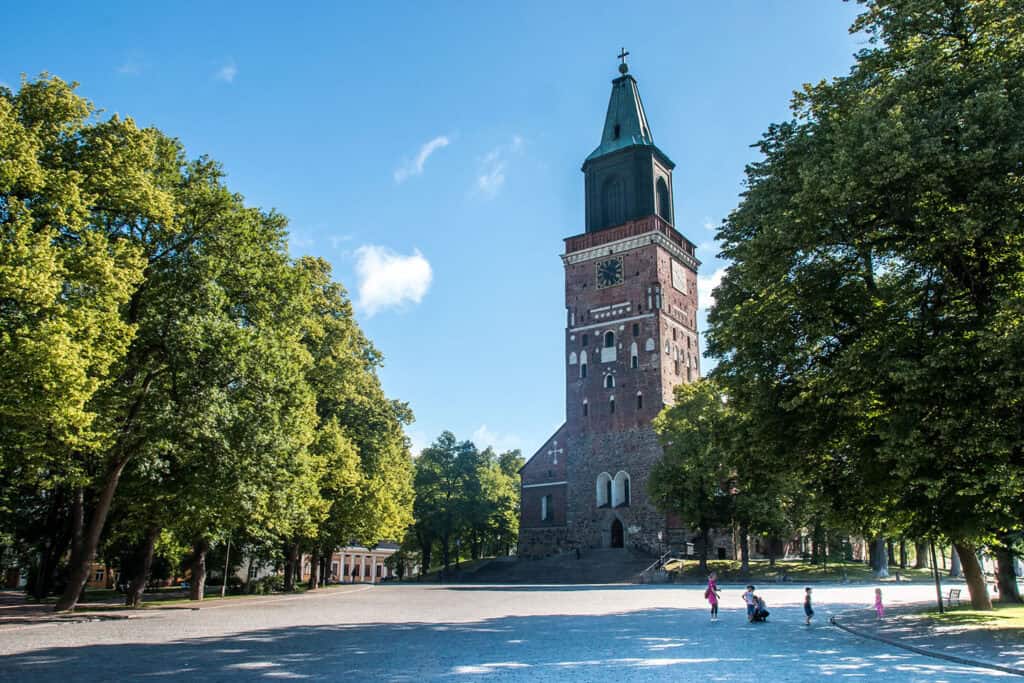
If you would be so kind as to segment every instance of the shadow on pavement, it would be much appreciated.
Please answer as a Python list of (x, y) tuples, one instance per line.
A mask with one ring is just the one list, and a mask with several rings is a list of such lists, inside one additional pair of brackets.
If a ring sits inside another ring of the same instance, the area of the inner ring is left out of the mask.
[[(158, 644), (111, 643), (77, 647), (52, 647), (0, 658), (0, 680), (220, 680), (294, 678), (313, 680), (367, 680), (418, 681), (426, 679), (637, 680), (817, 681), (831, 676), (907, 681), (988, 681), (987, 672), (922, 657), (851, 637), (822, 623), (810, 628), (800, 625), (797, 608), (779, 608), (780, 623), (747, 625), (737, 611), (717, 623), (709, 623), (702, 609), (661, 609), (594, 615), (509, 616), (463, 623), (372, 623), (263, 629), (215, 637), (185, 638)], [(187, 618), (167, 625), (185, 631)]]

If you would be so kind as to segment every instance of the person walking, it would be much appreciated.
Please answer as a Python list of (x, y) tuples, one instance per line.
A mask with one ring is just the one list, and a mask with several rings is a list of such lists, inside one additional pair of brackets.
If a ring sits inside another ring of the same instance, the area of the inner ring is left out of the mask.
[(746, 607), (748, 622), (752, 622), (756, 606), (756, 600), (754, 595), (755, 587), (752, 585), (748, 585), (745, 592), (742, 597), (746, 605)]
[(884, 607), (882, 599), (882, 593), (881, 588), (875, 588), (875, 598), (874, 607), (876, 614), (876, 618), (880, 620), (884, 617)]
[(812, 591), (811, 587), (806, 587), (805, 590), (804, 609), (805, 617), (805, 624), (809, 626), (814, 615), (814, 611), (812, 607)]
[(709, 576), (708, 583), (705, 593), (705, 597), (708, 601), (710, 605), (711, 617), (711, 621), (717, 621), (718, 616), (719, 590), (716, 582), (717, 576), (715, 572), (711, 572)]

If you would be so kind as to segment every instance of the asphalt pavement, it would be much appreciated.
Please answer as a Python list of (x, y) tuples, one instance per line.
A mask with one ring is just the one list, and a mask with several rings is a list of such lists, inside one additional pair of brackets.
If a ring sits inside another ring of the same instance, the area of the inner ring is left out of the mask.
[[(870, 608), (874, 586), (814, 585), (816, 622), (804, 626), (801, 586), (761, 589), (772, 614), (766, 624), (748, 624), (739, 586), (724, 585), (719, 620), (710, 621), (701, 586), (495, 586), (402, 584), (374, 586), (343, 586), (302, 595), (206, 603), (198, 609), (146, 610), (129, 619), (26, 624), (0, 631), (0, 681), (204, 680), (208, 681), (274, 679), (416, 681), (429, 680), (527, 680), (590, 681), (613, 680), (816, 681), (845, 678), (873, 681), (988, 681), (1011, 674), (940, 660), (851, 635), (828, 624), (829, 614)], [(884, 589), (888, 605), (929, 599), (929, 585), (887, 585)]]

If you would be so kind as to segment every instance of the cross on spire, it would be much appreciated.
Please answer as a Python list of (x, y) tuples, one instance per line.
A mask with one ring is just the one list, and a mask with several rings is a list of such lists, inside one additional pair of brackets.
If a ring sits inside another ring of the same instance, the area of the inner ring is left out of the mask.
[(558, 464), (558, 455), (564, 452), (563, 449), (557, 447), (558, 443), (556, 439), (552, 443), (552, 448), (547, 453), (552, 456), (552, 464)]
[(625, 58), (631, 54), (623, 48), (621, 48), (620, 53), (617, 57), (622, 61), (623, 65), (625, 62)]

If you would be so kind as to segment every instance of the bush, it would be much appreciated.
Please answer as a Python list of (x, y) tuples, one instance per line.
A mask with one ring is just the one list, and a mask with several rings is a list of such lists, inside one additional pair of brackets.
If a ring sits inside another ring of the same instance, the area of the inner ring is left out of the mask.
[(253, 580), (248, 583), (248, 592), (251, 594), (264, 595), (276, 592), (282, 592), (284, 588), (284, 580), (283, 576), (277, 575), (272, 575)]

